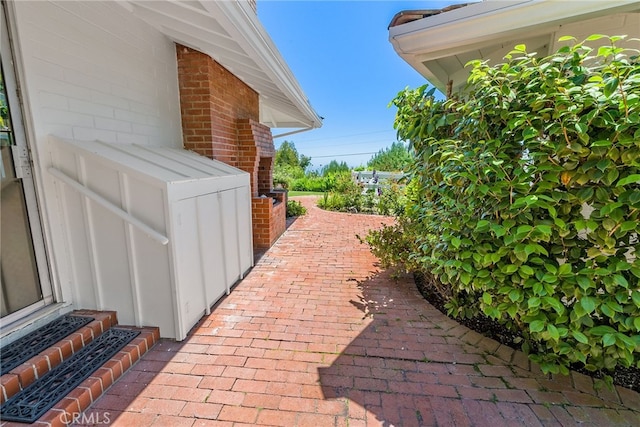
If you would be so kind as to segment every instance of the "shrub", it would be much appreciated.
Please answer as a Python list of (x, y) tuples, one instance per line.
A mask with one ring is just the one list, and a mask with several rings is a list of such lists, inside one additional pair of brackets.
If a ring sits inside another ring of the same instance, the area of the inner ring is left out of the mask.
[(382, 189), (378, 201), (376, 208), (378, 214), (391, 216), (401, 216), (404, 212), (406, 202), (406, 198), (402, 189), (398, 184), (394, 183), (387, 187)]
[(330, 191), (334, 191), (342, 193), (356, 192), (360, 191), (358, 185), (354, 182), (350, 171), (340, 171), (336, 172), (331, 172), (325, 175), (326, 190)]
[(520, 44), (505, 58), (507, 62), (492, 67), (485, 62), (473, 61), (467, 94), (462, 99), (436, 100), (432, 89), (403, 90), (394, 101), (398, 109), (395, 123), (400, 139), (411, 141), (416, 154), (408, 206), (398, 225), (369, 234), (368, 240), (377, 254), (387, 254), (384, 261), (430, 272), (447, 288), (449, 312), (459, 316), (471, 316), (481, 312), (506, 324), (516, 325), (525, 335), (523, 350), (547, 372), (567, 372), (572, 363), (582, 364), (589, 370), (611, 370), (618, 366), (640, 366), (640, 262), (638, 258), (640, 222), (640, 66), (635, 53), (616, 46), (623, 37), (610, 37), (611, 45), (592, 50), (586, 45), (605, 36), (591, 36), (584, 42), (563, 47), (549, 57), (539, 58)]
[(342, 192), (334, 191), (326, 192), (318, 201), (318, 206), (323, 209), (344, 212), (358, 213), (371, 212), (372, 208), (371, 196), (363, 195), (360, 188)]
[(283, 188), (287, 189), (291, 189), (292, 185), (296, 179), (304, 178), (305, 174), (302, 168), (296, 166), (292, 166), (287, 164), (282, 165), (277, 165), (274, 167), (273, 178), (273, 182), (275, 185), (280, 184)]
[(298, 201), (292, 200), (287, 200), (286, 211), (286, 217), (293, 217), (305, 215), (307, 212), (306, 208)]
[(341, 194), (333, 192), (325, 192), (322, 197), (318, 199), (317, 205), (321, 208), (327, 210), (331, 210), (340, 211), (345, 204), (344, 199)]
[(398, 215), (404, 211), (404, 205), (406, 202), (404, 195), (404, 191), (399, 185), (395, 184), (383, 189), (380, 195), (376, 194), (375, 190), (369, 190), (365, 192), (363, 187), (354, 181), (350, 173), (340, 173), (326, 178), (332, 178), (329, 182), (331, 186), (332, 190), (325, 193), (324, 197), (318, 200), (318, 206), (324, 209), (344, 212), (378, 214), (383, 215)]
[(326, 187), (325, 179), (321, 177), (308, 175), (292, 180), (289, 190), (302, 191), (311, 191), (318, 192), (325, 191)]

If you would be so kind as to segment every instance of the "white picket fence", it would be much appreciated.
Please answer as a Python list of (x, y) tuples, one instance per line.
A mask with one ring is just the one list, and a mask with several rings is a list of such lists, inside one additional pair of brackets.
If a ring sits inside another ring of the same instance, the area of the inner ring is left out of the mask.
[(391, 185), (392, 183), (397, 182), (404, 177), (404, 172), (389, 172), (367, 171), (352, 171), (352, 180), (363, 187), (363, 193), (373, 190), (379, 193), (382, 189)]

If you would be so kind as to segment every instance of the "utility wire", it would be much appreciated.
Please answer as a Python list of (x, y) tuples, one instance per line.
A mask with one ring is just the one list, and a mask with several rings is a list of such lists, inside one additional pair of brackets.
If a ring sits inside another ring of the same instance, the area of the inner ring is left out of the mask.
[(320, 141), (349, 138), (351, 137), (358, 136), (368, 135), (389, 132), (397, 132), (393, 129), (389, 130), (384, 130), (376, 131), (346, 135), (335, 137), (322, 138), (310, 139), (306, 139), (302, 141), (296, 142), (301, 144), (309, 142)]
[(343, 157), (350, 156), (363, 155), (376, 154), (379, 152), (367, 152), (363, 153), (359, 153), (343, 154), (332, 155), (314, 156), (310, 156), (313, 161), (313, 159), (324, 158)]
[[(315, 147), (321, 148), (334, 147), (338, 147), (354, 145), (370, 144), (371, 145), (381, 143), (385, 143), (389, 141), (385, 139), (386, 140), (364, 141), (338, 144), (324, 145), (316, 145), (311, 147), (305, 148), (303, 149), (307, 149), (309, 150), (317, 148)], [(391, 143), (395, 142), (397, 141), (393, 141)]]

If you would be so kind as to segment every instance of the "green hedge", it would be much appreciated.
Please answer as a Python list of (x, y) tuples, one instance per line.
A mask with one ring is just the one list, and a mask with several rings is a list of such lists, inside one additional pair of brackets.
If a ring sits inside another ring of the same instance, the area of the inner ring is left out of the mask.
[(523, 348), (547, 372), (567, 372), (570, 365), (576, 362), (591, 370), (610, 370), (618, 366), (640, 366), (640, 261), (637, 256), (640, 207), (640, 69), (635, 52), (615, 46), (623, 43), (622, 37), (610, 37), (608, 46), (590, 49), (588, 43), (598, 40), (599, 45), (606, 36), (591, 36), (587, 40), (564, 47), (548, 57), (538, 58), (519, 44), (505, 59), (505, 63), (494, 66), (473, 60), (468, 90), (464, 98), (438, 101), (427, 87), (401, 92), (394, 101), (397, 108), (396, 125), (400, 139), (411, 141), (417, 158), (412, 170), (413, 180), (407, 192), (410, 201), (397, 226), (372, 233), (368, 238), (373, 250), (387, 261), (421, 269), (433, 275), (446, 289), (451, 314), (470, 317), (480, 312), (523, 331), (526, 338)]

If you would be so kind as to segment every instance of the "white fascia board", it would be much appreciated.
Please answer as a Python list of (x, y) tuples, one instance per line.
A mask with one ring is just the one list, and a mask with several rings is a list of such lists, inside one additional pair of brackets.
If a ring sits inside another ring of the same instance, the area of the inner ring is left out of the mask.
[(507, 35), (545, 26), (554, 26), (562, 23), (591, 18), (605, 13), (616, 13), (640, 9), (640, 1), (619, 0), (593, 1), (567, 0), (519, 0), (499, 1), (485, 1), (397, 26), (389, 29), (389, 38), (397, 53), (402, 57), (419, 54), (428, 56), (432, 52), (441, 52), (496, 39)]
[[(303, 91), (271, 39), (257, 17), (256, 13), (246, 1), (201, 1), (202, 6), (214, 16), (224, 15), (228, 20), (220, 23), (232, 37), (255, 61), (260, 67), (303, 115), (305, 119), (297, 127), (319, 128), (323, 125), (320, 117), (310, 104)], [(261, 100), (264, 105), (269, 105), (269, 98), (261, 95)], [(293, 111), (284, 111), (293, 116), (298, 115)], [(260, 93), (259, 88), (255, 88)]]

